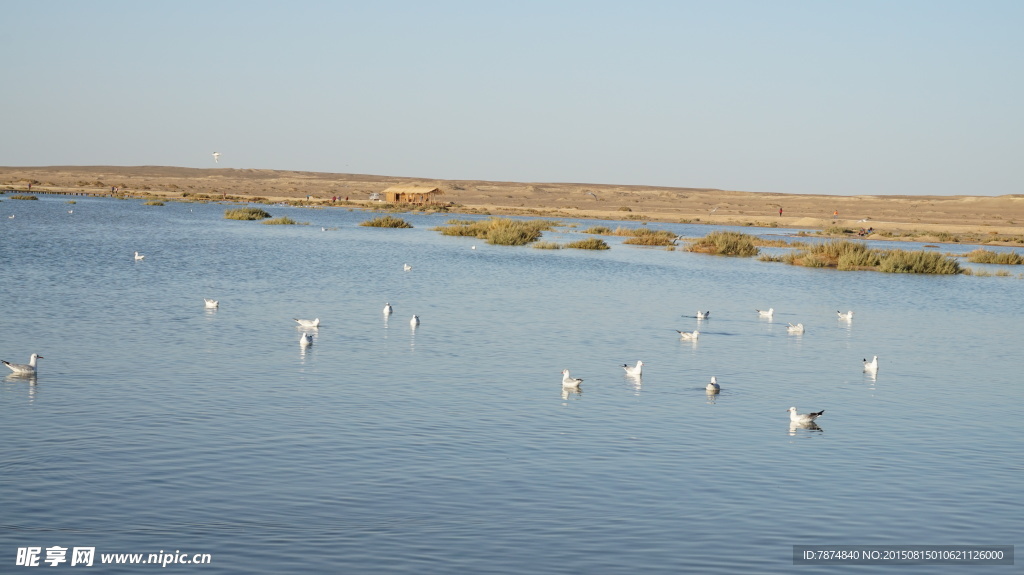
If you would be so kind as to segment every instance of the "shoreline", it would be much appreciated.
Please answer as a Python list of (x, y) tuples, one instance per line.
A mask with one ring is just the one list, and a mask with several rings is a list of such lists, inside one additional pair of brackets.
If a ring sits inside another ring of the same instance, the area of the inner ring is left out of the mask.
[[(52, 167), (0, 167), (0, 186), (7, 194), (55, 194), (111, 197), (111, 187), (119, 188), (118, 197), (155, 198), (178, 201), (256, 202), (393, 211), (446, 211), (456, 213), (622, 221), (687, 223), (737, 226), (798, 228), (827, 230), (835, 225), (866, 239), (1024, 245), (1024, 194), (993, 196), (837, 196), (730, 191), (714, 189), (562, 183), (529, 183), (431, 179), (293, 171), (179, 168), (171, 167), (56, 166)], [(369, 200), (370, 194), (379, 193), (391, 186), (412, 183), (426, 184), (440, 188), (442, 205), (386, 204)], [(876, 233), (866, 237), (855, 234), (863, 228), (873, 228)]]

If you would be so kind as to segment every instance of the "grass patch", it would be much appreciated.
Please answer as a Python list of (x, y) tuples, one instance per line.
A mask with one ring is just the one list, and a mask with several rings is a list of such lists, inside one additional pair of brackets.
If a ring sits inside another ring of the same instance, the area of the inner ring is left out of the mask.
[(624, 244), (654, 246), (675, 246), (678, 236), (675, 234), (666, 230), (654, 230), (646, 228), (636, 229), (634, 234), (623, 242)]
[(308, 225), (308, 223), (300, 223), (288, 217), (281, 216), (277, 218), (271, 219), (261, 222), (262, 224), (269, 225)]
[(163, 203), (165, 202), (155, 200), (151, 200), (151, 201), (144, 202), (143, 205), (160, 206), (166, 205)]
[(816, 245), (810, 248), (789, 254), (782, 259), (787, 263), (814, 268), (834, 267), (839, 270), (870, 270), (888, 273), (953, 274), (964, 273), (956, 259), (936, 252), (897, 250), (876, 250), (868, 248), (865, 244), (846, 240), (834, 240)]
[(581, 231), (581, 233), (600, 235), (612, 235), (612, 230), (605, 226), (593, 226)]
[(361, 226), (391, 228), (412, 228), (413, 226), (402, 219), (389, 215), (384, 216), (380, 216), (371, 220), (364, 221), (359, 224)]
[(753, 236), (737, 232), (717, 231), (711, 233), (704, 237), (691, 242), (686, 248), (687, 251), (712, 255), (751, 257), (759, 254), (759, 249), (754, 245)]
[(962, 273), (962, 268), (956, 260), (936, 252), (895, 250), (889, 250), (884, 253), (876, 271), (891, 273), (936, 274), (949, 275)]
[(544, 241), (539, 241), (534, 243), (532, 247), (539, 249), (551, 249), (553, 250), (562, 249), (562, 245), (556, 242)]
[(38, 200), (38, 197), (37, 197), (33, 195), (26, 195), (21, 194), (17, 195), (13, 195), (9, 197), (10, 199), (17, 200)]
[(558, 222), (547, 220), (516, 220), (505, 218), (488, 218), (490, 219), (437, 227), (433, 229), (440, 232), (444, 235), (455, 236), (473, 237), (483, 240), (492, 245), (526, 245), (536, 241), (540, 238), (543, 231), (550, 230), (557, 226)]
[(1024, 257), (1015, 252), (995, 252), (990, 250), (980, 249), (976, 249), (966, 255), (967, 261), (974, 263), (1014, 265), (1020, 265), (1024, 264)]
[(225, 219), (244, 220), (260, 220), (272, 217), (269, 213), (259, 208), (247, 207), (243, 208), (229, 209), (225, 211)]
[(610, 246), (603, 240), (599, 238), (590, 238), (586, 239), (580, 240), (568, 243), (563, 247), (574, 249), (599, 250), (605, 250), (610, 249)]

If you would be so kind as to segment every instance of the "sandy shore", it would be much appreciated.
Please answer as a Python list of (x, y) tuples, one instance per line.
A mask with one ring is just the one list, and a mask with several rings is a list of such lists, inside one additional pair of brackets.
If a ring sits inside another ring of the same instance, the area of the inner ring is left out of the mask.
[(108, 194), (114, 185), (124, 194), (175, 197), (205, 195), (215, 198), (263, 198), (273, 201), (302, 200), (330, 204), (333, 197), (369, 207), (376, 205), (368, 196), (397, 184), (420, 183), (439, 187), (444, 193), (440, 200), (454, 204), (451, 210), (500, 215), (526, 215), (623, 220), (708, 223), (714, 224), (822, 228), (836, 225), (855, 230), (868, 227), (898, 234), (914, 232), (918, 239), (941, 233), (975, 235), (980, 241), (997, 236), (1018, 236), (1024, 240), (1024, 194), (993, 196), (845, 196), (748, 192), (708, 189), (596, 184), (495, 182), (471, 180), (441, 180), (365, 175), (245, 169), (199, 169), (152, 166), (128, 167), (102, 166), (56, 166), (48, 167), (0, 167), (0, 188), (18, 190), (35, 192)]

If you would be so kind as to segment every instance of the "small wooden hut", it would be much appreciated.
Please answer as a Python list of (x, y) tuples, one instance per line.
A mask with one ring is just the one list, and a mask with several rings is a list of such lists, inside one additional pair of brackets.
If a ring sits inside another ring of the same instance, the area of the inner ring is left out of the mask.
[(403, 184), (390, 187), (384, 190), (383, 194), (386, 202), (393, 203), (401, 203), (424, 204), (438, 203), (437, 197), (444, 193), (439, 187), (426, 184)]

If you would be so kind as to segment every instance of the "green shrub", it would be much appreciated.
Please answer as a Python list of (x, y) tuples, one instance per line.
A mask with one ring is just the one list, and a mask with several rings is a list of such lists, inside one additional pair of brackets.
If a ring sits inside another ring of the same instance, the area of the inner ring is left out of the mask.
[(246, 220), (260, 220), (269, 218), (272, 216), (267, 212), (259, 208), (247, 207), (245, 208), (241, 208), (229, 209), (225, 211), (225, 219)]
[(990, 250), (980, 249), (976, 249), (966, 255), (968, 261), (974, 263), (998, 264), (1009, 265), (1020, 265), (1024, 264), (1024, 257), (1015, 252), (995, 252)]
[(359, 226), (392, 228), (412, 228), (413, 226), (400, 218), (389, 215), (385, 216), (380, 216), (371, 220), (361, 222)]
[(576, 249), (599, 250), (606, 250), (610, 248), (606, 242), (599, 238), (590, 238), (588, 239), (580, 240), (568, 243), (564, 246), (567, 248)]
[(743, 233), (723, 231), (717, 231), (709, 234), (692, 242), (686, 247), (687, 251), (706, 254), (745, 257), (757, 256), (760, 250), (754, 246), (753, 237)]

